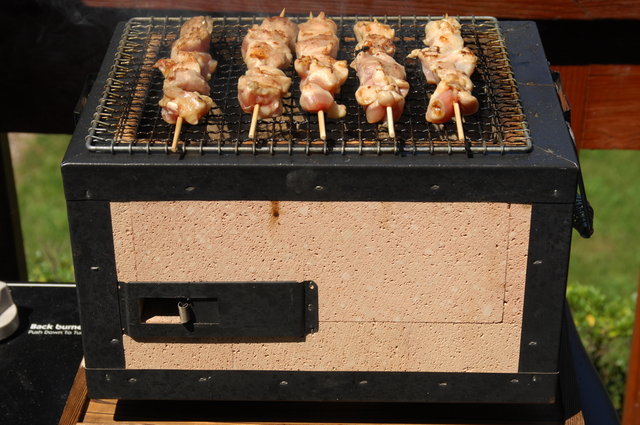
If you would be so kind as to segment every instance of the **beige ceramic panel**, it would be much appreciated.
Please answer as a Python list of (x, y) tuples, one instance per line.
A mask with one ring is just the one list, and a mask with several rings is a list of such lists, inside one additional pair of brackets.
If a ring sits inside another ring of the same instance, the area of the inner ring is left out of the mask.
[(510, 207), (510, 229), (509, 234), (507, 267), (505, 275), (505, 293), (504, 312), (503, 323), (521, 324), (522, 316), (524, 298), (524, 287), (526, 276), (529, 242), (531, 209), (531, 205), (513, 204)]
[(319, 333), (308, 335), (305, 342), (273, 342), (267, 343), (253, 342), (235, 343), (230, 341), (219, 343), (200, 341), (187, 343), (170, 341), (156, 342), (138, 342), (124, 335), (126, 367), (132, 369), (179, 369), (256, 370), (333, 371), (381, 371), (488, 372), (505, 373), (517, 372), (519, 356), (520, 326), (516, 324), (448, 324), (337, 322), (321, 323)]
[(206, 281), (315, 280), (319, 288), (321, 322), (486, 323), (520, 323), (531, 210), (530, 206), (489, 203), (412, 203), (358, 202), (181, 201), (177, 202), (136, 202), (111, 204), (117, 271), (119, 281)]

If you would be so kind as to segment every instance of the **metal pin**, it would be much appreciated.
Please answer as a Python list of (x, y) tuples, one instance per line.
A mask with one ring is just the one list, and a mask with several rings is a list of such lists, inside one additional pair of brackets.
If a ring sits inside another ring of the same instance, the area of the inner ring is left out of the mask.
[(178, 305), (178, 310), (181, 324), (186, 324), (190, 322), (190, 317), (189, 308), (190, 306), (188, 302), (185, 302), (179, 301), (177, 307)]

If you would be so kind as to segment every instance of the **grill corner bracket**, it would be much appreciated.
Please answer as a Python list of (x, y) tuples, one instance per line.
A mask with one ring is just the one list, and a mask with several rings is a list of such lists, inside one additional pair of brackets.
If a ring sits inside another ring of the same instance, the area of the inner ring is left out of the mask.
[(304, 285), (304, 298), (305, 302), (304, 306), (305, 326), (305, 333), (308, 334), (318, 332), (319, 328), (318, 297), (318, 285), (313, 281), (305, 281), (301, 283)]

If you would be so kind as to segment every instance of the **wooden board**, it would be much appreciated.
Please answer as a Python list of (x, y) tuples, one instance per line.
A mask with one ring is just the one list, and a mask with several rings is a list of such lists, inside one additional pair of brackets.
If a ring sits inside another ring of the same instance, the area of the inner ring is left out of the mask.
[[(179, 3), (179, 9), (218, 12), (279, 13), (283, 7), (291, 14), (307, 14), (311, 11), (318, 12), (322, 10), (331, 15), (344, 14), (435, 15), (449, 14), (454, 15), (494, 16), (502, 18), (533, 19), (609, 19), (614, 18), (635, 19), (640, 18), (640, 3), (629, 0), (622, 0), (607, 2), (600, 0), (561, 0), (557, 1), (549, 0), (535, 2), (520, 0), (511, 2), (492, 0), (481, 2), (470, 0), (454, 0), (443, 4), (416, 0), (399, 2), (394, 0), (362, 1), (351, 1), (347, 2), (334, 0), (324, 1), (320, 7), (317, 2), (309, 0), (294, 1), (290, 0), (269, 3), (259, 0), (238, 0), (230, 3), (201, 0), (185, 0)], [(176, 9), (176, 1), (162, 0), (148, 0), (146, 1), (133, 1), (134, 7), (153, 9)], [(132, 2), (127, 0), (84, 0), (85, 5), (98, 7), (132, 8)]]
[[(636, 302), (636, 310), (632, 340), (625, 392), (622, 420), (622, 425), (640, 425), (640, 303)], [(640, 279), (638, 285), (638, 290), (640, 293)]]
[(581, 65), (553, 66), (552, 68), (560, 72), (563, 89), (571, 107), (572, 125), (578, 147), (582, 149), (640, 149), (640, 120), (634, 117), (640, 116), (640, 65)]

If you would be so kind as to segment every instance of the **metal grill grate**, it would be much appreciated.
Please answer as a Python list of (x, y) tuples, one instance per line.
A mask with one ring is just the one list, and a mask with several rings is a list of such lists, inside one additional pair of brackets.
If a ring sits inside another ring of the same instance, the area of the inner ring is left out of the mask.
[[(385, 123), (367, 124), (363, 108), (356, 103), (354, 95), (359, 83), (353, 69), (336, 100), (347, 106), (347, 116), (339, 120), (326, 120), (327, 141), (320, 140), (316, 115), (304, 112), (298, 107), (299, 80), (292, 65), (286, 72), (293, 80), (291, 92), (284, 100), (285, 110), (282, 116), (259, 121), (255, 140), (247, 140), (251, 117), (241, 110), (237, 100), (237, 80), (246, 70), (240, 51), (241, 41), (252, 24), (260, 23), (261, 18), (233, 17), (215, 18), (211, 54), (220, 62), (211, 80), (211, 97), (216, 104), (199, 125), (184, 125), (181, 132), (182, 150), (203, 153), (283, 153), (287, 154), (302, 153), (344, 154), (349, 153), (466, 153), (465, 144), (457, 138), (454, 122), (441, 125), (427, 123), (424, 117), (429, 97), (436, 87), (425, 82), (419, 61), (405, 59), (412, 49), (423, 47), (424, 27), (427, 22), (441, 17), (400, 17), (377, 17), (379, 21), (389, 24), (396, 30), (396, 60), (405, 65), (411, 89), (407, 97), (404, 114), (395, 124), (396, 138), (390, 140)], [(174, 127), (161, 120), (158, 102), (162, 96), (162, 74), (152, 67), (156, 60), (170, 55), (170, 48), (185, 18), (134, 18), (127, 23), (101, 100), (88, 133), (86, 145), (89, 150), (107, 152), (169, 152)], [(464, 42), (478, 57), (478, 66), (471, 79), (475, 86), (473, 93), (481, 103), (479, 113), (465, 117), (464, 129), (471, 151), (477, 153), (525, 152), (531, 150), (531, 142), (505, 46), (495, 17), (460, 17)], [(351, 61), (356, 42), (351, 29), (357, 20), (370, 20), (376, 17), (331, 17), (336, 21), (341, 44), (338, 58)], [(307, 18), (290, 18), (301, 22)]]

